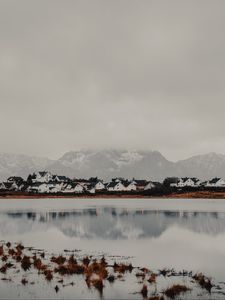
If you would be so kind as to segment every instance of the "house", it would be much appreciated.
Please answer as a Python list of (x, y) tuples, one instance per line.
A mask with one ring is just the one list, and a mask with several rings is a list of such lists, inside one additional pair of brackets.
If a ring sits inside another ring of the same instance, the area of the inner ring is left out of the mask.
[(85, 189), (84, 188), (81, 184), (77, 183), (69, 183), (65, 185), (62, 190), (63, 193), (83, 193)]
[(212, 179), (208, 181), (207, 181), (205, 186), (208, 187), (225, 187), (225, 180), (221, 178), (217, 178), (217, 177)]
[(124, 185), (126, 191), (135, 191), (137, 190), (136, 183), (132, 181), (124, 180), (120, 182)]
[(3, 182), (1, 183), (0, 184), (0, 189), (1, 191), (6, 189), (6, 188)]
[(147, 181), (145, 180), (139, 180), (133, 179), (132, 182), (136, 184), (136, 190), (139, 191), (143, 191), (144, 190), (146, 185), (147, 185)]
[(27, 181), (27, 182), (32, 183), (47, 183), (53, 179), (53, 175), (50, 172), (46, 171), (38, 171), (40, 172), (36, 172), (31, 175), (28, 176)]
[(44, 183), (40, 182), (37, 182), (33, 183), (34, 184), (28, 186), (26, 190), (27, 192), (32, 193), (49, 193), (50, 189), (49, 185), (48, 184), (43, 182)]
[(17, 191), (19, 190), (19, 186), (14, 182), (4, 182), (0, 184), (0, 190), (5, 191)]
[(71, 180), (69, 177), (57, 175), (53, 175), (52, 177), (52, 181), (55, 182), (70, 182)]
[(8, 182), (14, 182), (19, 185), (21, 185), (24, 181), (25, 180), (21, 177), (17, 176), (12, 176), (8, 178), (7, 181)]
[(187, 177), (183, 177), (185, 178), (177, 178), (177, 180), (169, 185), (172, 187), (196, 187), (200, 186), (201, 182), (200, 180), (194, 177), (193, 178)]
[(153, 182), (149, 181), (146, 185), (144, 189), (146, 192), (146, 190), (150, 190), (155, 188), (155, 184)]
[(91, 177), (88, 181), (88, 183), (92, 185), (92, 186), (96, 191), (100, 191), (105, 189), (105, 186), (102, 180), (98, 179), (98, 177)]
[(109, 183), (106, 188), (107, 188), (107, 191), (112, 192), (126, 191), (126, 188), (121, 182), (113, 181)]
[(86, 184), (85, 187), (85, 188), (88, 193), (95, 194), (96, 193), (95, 184), (89, 183), (90, 184)]
[(49, 193), (58, 193), (62, 192), (64, 185), (65, 185), (64, 182), (55, 182), (53, 181), (48, 183), (49, 189)]

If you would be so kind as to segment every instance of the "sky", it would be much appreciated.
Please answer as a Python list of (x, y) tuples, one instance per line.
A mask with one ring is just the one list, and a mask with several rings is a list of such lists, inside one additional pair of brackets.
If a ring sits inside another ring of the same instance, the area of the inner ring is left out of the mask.
[(20, 153), (58, 158), (66, 151), (84, 149), (117, 149), (158, 150), (167, 158), (175, 161), (192, 155), (210, 152), (225, 153), (225, 0), (197, 0), (113, 1), (97, 0), (93, 1), (21, 0), (0, 0), (0, 152)]

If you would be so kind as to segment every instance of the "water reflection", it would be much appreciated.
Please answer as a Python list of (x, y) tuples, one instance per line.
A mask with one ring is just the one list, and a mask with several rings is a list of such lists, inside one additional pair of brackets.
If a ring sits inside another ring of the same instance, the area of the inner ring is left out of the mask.
[(173, 226), (189, 230), (198, 233), (203, 233), (209, 235), (217, 235), (225, 232), (225, 212), (200, 212), (148, 210), (140, 209), (125, 209), (114, 207), (99, 207), (97, 208), (87, 208), (69, 211), (50, 211), (46, 212), (28, 211), (12, 211), (0, 213), (0, 234), (8, 235), (8, 238), (14, 234), (30, 232), (39, 230), (43, 231), (51, 228), (55, 228), (68, 237), (77, 237), (85, 239), (106, 239), (110, 240), (127, 239), (134, 239), (155, 238), (160, 236), (168, 229)]

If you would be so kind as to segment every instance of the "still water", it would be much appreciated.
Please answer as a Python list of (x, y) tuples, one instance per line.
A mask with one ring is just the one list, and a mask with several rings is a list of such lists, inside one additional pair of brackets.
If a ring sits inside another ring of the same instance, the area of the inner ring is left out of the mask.
[[(64, 250), (78, 249), (84, 254), (103, 254), (109, 256), (122, 257), (136, 266), (145, 266), (153, 269), (168, 268), (173, 268), (177, 270), (187, 270), (200, 271), (211, 277), (218, 282), (223, 281), (225, 277), (224, 263), (225, 259), (225, 200), (202, 199), (82, 199), (5, 199), (0, 201), (0, 240), (21, 242), (25, 245), (45, 249), (59, 254)], [(9, 295), (5, 286), (0, 297), (5, 297)], [(34, 291), (33, 297), (43, 296), (36, 296)]]

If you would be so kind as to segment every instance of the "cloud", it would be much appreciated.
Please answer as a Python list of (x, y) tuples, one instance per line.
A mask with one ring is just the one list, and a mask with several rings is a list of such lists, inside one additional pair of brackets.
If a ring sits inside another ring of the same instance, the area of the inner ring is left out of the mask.
[(225, 144), (223, 140), (225, 125), (223, 112), (225, 108), (225, 39), (223, 29), (225, 25), (225, 3), (221, 1), (131, 1), (116, 2), (112, 1), (37, 1), (33, 2), (23, 0), (19, 1), (0, 1), (0, 36), (1, 40), (0, 53), (0, 123), (1, 151), (10, 152), (18, 152), (56, 157), (64, 151), (80, 148), (128, 148), (161, 150), (168, 158), (177, 159), (193, 154), (211, 151), (225, 152)]

